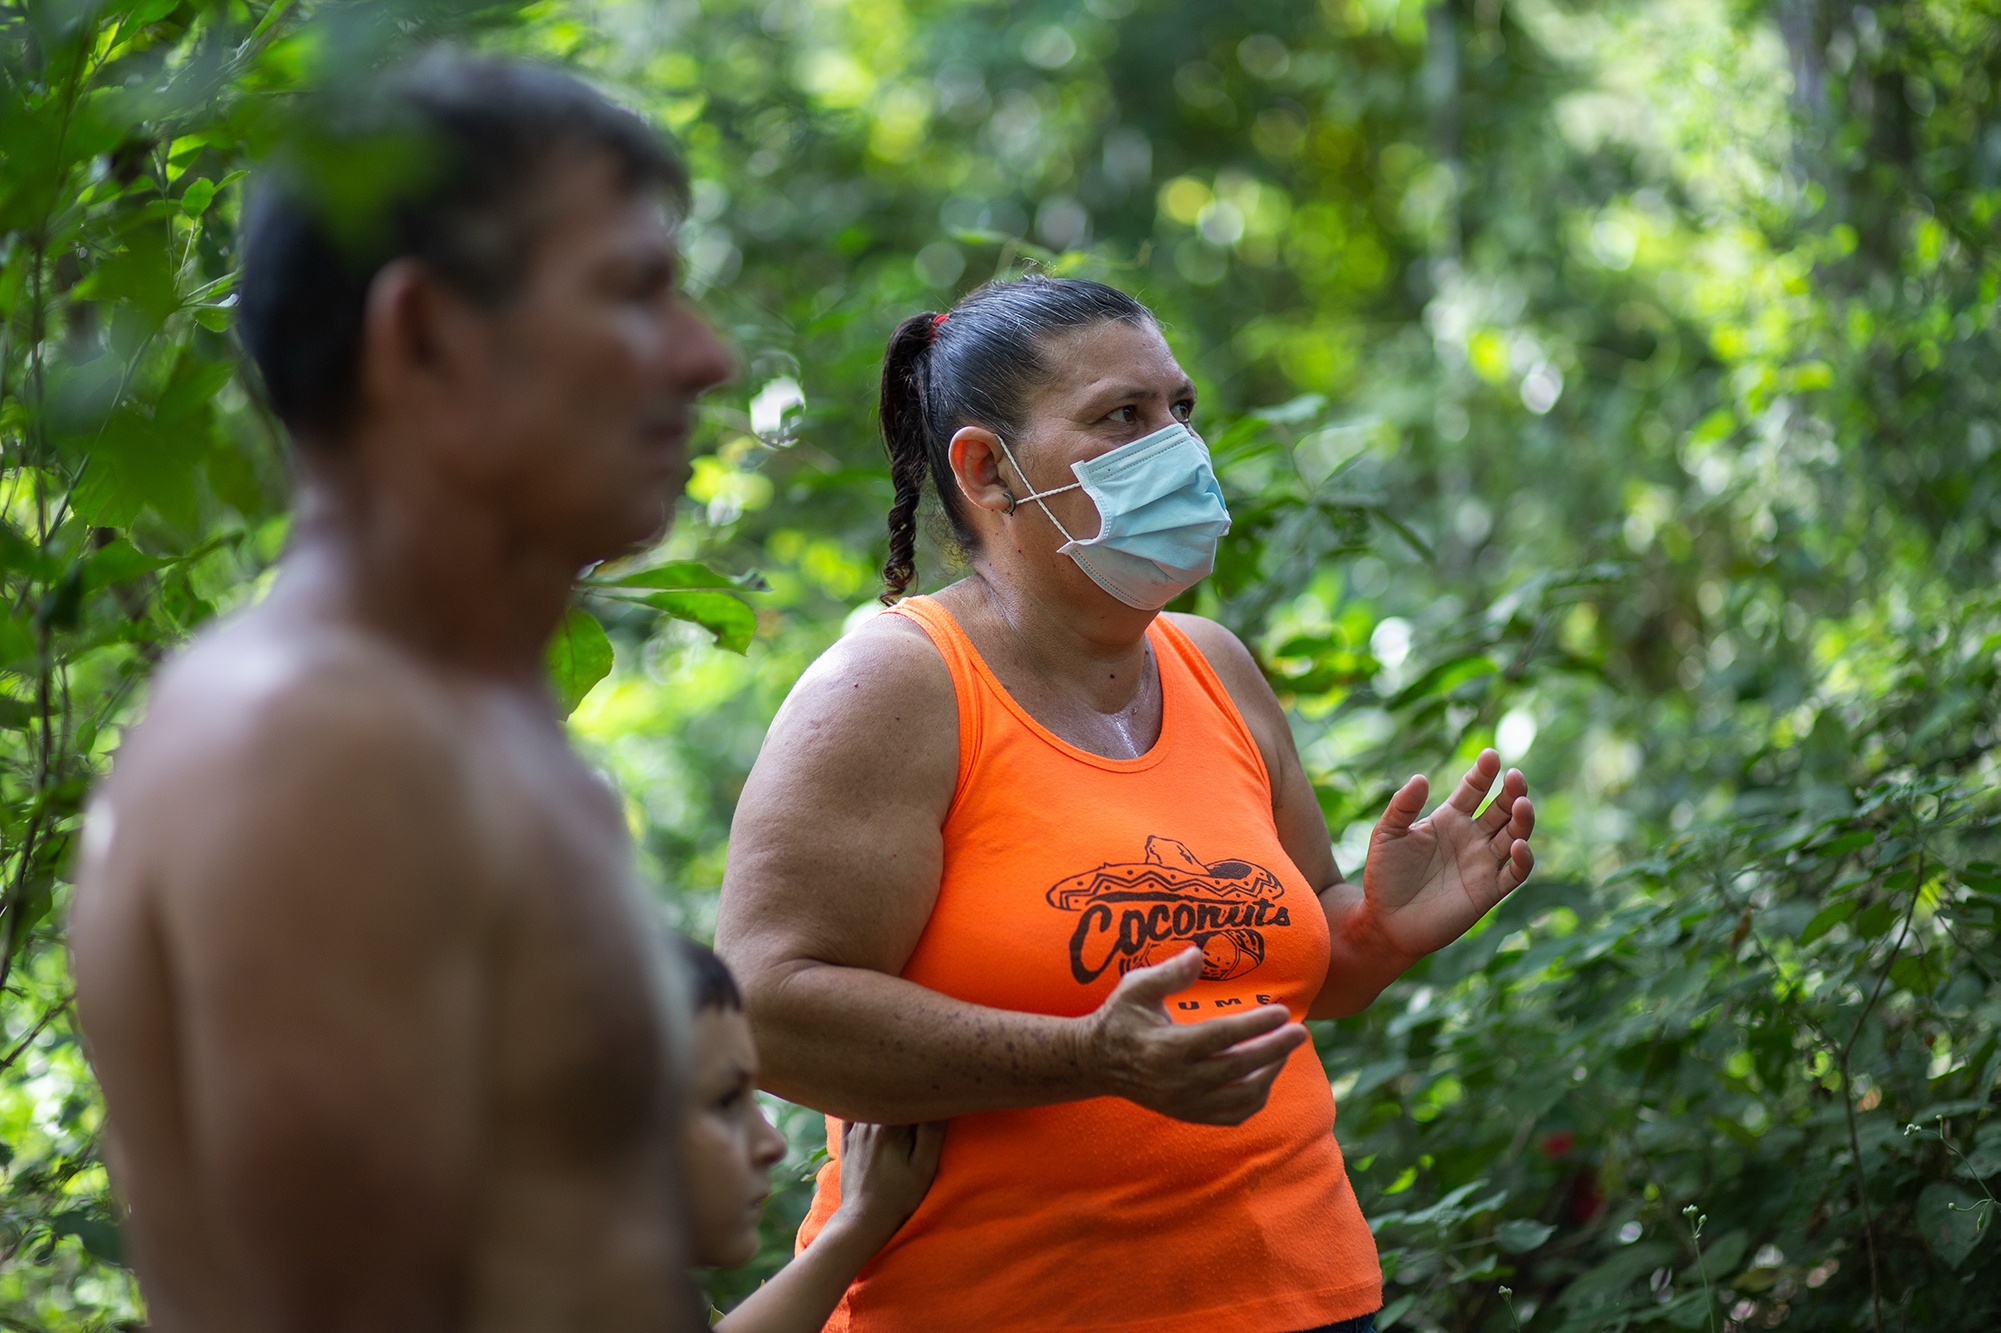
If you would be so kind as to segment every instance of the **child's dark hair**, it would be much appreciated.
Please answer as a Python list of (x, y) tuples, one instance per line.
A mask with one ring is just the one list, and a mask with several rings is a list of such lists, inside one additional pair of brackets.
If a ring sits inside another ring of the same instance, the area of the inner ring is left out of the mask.
[(696, 1013), (709, 1010), (742, 1011), (743, 1003), (740, 991), (728, 967), (710, 948), (678, 933), (675, 937), (687, 976), (690, 993)]
[(949, 442), (960, 426), (981, 425), (1005, 437), (1020, 433), (1025, 400), (1052, 372), (1038, 352), (1051, 335), (1108, 321), (1136, 324), (1153, 321), (1151, 311), (1125, 292), (1093, 281), (1031, 275), (1015, 280), (990, 282), (969, 293), (944, 314), (928, 312), (905, 319), (891, 336), (884, 360), (880, 392), (880, 416), (896, 494), (888, 517), (889, 553), (883, 569), (885, 604), (905, 594), (915, 577), (916, 515), (926, 474), (959, 543), (970, 549), (975, 539), (950, 469)]

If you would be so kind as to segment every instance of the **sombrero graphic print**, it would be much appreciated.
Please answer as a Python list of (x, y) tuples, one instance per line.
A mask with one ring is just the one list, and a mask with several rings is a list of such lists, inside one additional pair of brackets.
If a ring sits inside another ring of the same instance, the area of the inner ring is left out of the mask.
[(1072, 975), (1081, 984), (1089, 984), (1115, 965), (1119, 974), (1166, 960), (1193, 944), (1204, 952), (1203, 980), (1231, 980), (1253, 971), (1265, 958), (1265, 939), (1260, 929), (1290, 925), (1288, 910), (1278, 902), (1284, 887), (1272, 872), (1247, 860), (1231, 858), (1205, 863), (1178, 839), (1155, 835), (1147, 837), (1142, 860), (1106, 864), (1059, 881), (1047, 891), (1050, 906), (1079, 914), (1069, 947)]

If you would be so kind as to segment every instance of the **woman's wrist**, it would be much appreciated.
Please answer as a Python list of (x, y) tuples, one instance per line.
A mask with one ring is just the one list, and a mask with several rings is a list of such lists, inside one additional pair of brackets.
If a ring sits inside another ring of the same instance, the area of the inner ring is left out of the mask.
[(1079, 1100), (1101, 1096), (1126, 1096), (1126, 1086), (1119, 1076), (1117, 1063), (1110, 1050), (1104, 1010), (1100, 1008), (1086, 1015), (1062, 1021), (1061, 1038), (1062, 1057), (1073, 1073), (1074, 1086), (1068, 1090)]

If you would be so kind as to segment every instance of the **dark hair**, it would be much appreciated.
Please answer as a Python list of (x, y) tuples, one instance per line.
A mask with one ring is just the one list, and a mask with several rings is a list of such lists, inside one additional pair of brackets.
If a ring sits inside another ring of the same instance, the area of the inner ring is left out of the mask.
[(695, 1012), (710, 1010), (742, 1011), (743, 1003), (740, 991), (726, 964), (709, 947), (677, 933), (674, 937), (686, 974)]
[(1150, 310), (1125, 292), (1094, 281), (1033, 276), (989, 282), (969, 293), (943, 315), (929, 312), (904, 320), (891, 336), (882, 367), (880, 417), (896, 495), (888, 517), (889, 551), (883, 570), (885, 604), (905, 594), (915, 576), (916, 515), (926, 474), (960, 545), (970, 547), (974, 539), (952, 471), (948, 451), (952, 435), (964, 425), (982, 425), (1007, 438), (1020, 433), (1025, 399), (1052, 374), (1039, 352), (1050, 335), (1111, 321), (1135, 324), (1154, 320)]
[(652, 128), (575, 77), (545, 65), (436, 51), (319, 107), (260, 172), (245, 217), (237, 326), (274, 412), (295, 434), (338, 435), (351, 426), (356, 405), (359, 344), (367, 293), (377, 273), (394, 258), (414, 257), (461, 294), (492, 307), (515, 294), (536, 235), (532, 205), (551, 164), (563, 154), (608, 154), (628, 189), (658, 188), (683, 203), (687, 175), (671, 149)]

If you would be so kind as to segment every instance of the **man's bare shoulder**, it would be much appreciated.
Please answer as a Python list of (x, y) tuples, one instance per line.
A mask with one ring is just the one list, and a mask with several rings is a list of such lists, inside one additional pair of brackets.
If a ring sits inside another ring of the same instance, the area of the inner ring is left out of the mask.
[(159, 674), (143, 720), (125, 737), (92, 815), (117, 827), (121, 870), (163, 887), (213, 874), (216, 857), (234, 861), (257, 850), (340, 857), (355, 837), (387, 846), (415, 839), (440, 848), (473, 844), (476, 773), (461, 717), (444, 682), (393, 646), (342, 626), (279, 621), (251, 612), (228, 621), (193, 642)]
[(155, 772), (253, 761), (267, 772), (326, 755), (352, 754), (381, 746), (385, 757), (451, 749), (453, 707), (440, 678), (384, 639), (347, 626), (261, 616), (253, 608), (196, 638), (158, 674), (144, 718), (121, 751), (118, 767)]

